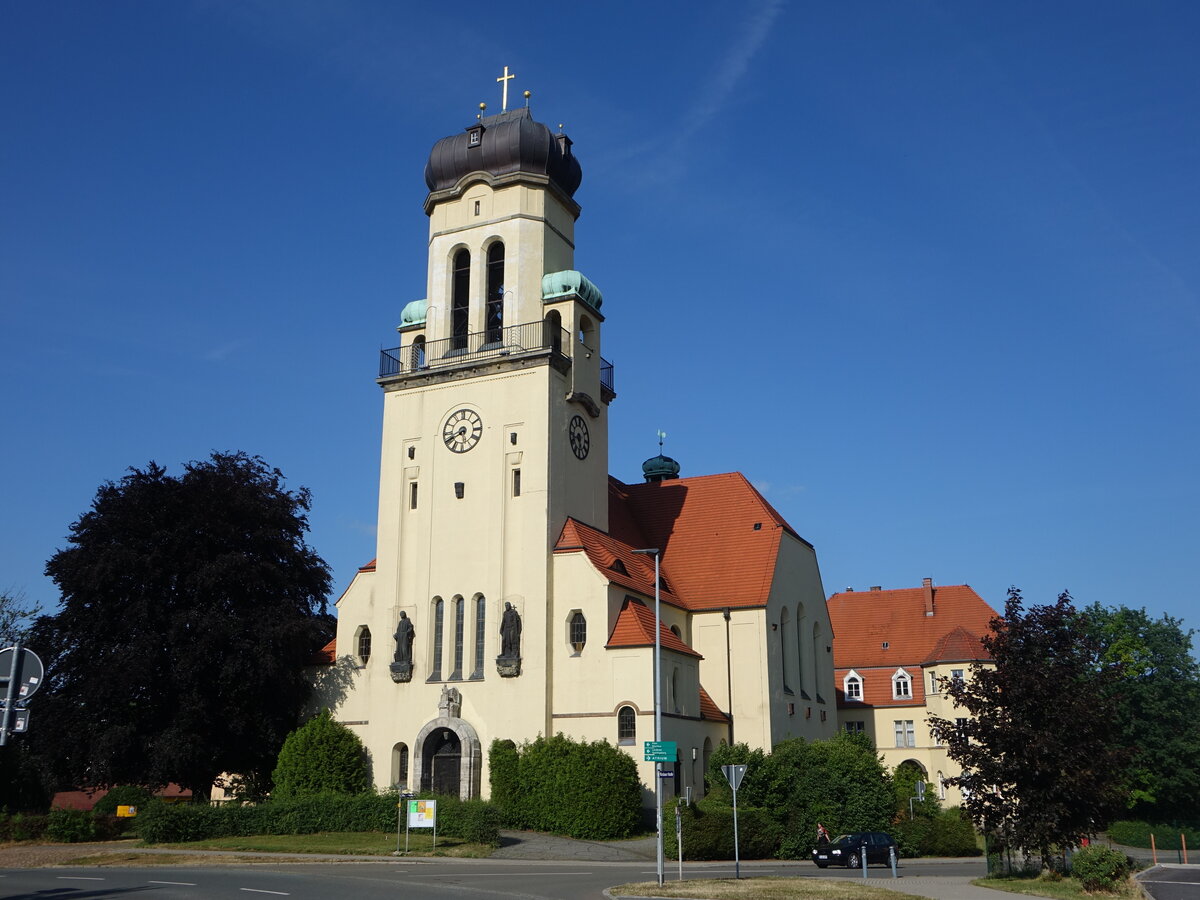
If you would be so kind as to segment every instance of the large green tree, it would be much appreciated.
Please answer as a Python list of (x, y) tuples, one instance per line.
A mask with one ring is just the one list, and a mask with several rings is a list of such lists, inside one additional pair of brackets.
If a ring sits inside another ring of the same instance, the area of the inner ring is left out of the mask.
[(12, 646), (17, 640), (26, 641), (31, 621), (40, 611), (39, 607), (28, 603), (23, 593), (15, 590), (0, 591), (0, 649)]
[(303, 668), (310, 653), (328, 639), (331, 623), (325, 608), (330, 582), (328, 567), (306, 543), (310, 495), (307, 489), (287, 490), (282, 473), (257, 457), (239, 453), (214, 453), (209, 459), (188, 463), (178, 477), (153, 462), (99, 488), (90, 508), (70, 527), (70, 545), (54, 554), (45, 569), (61, 590), (61, 612), (38, 619), (30, 639), (47, 664), (47, 688), (38, 698), (38, 717), (31, 734), (60, 783), (88, 786), (178, 783), (204, 797), (219, 772), (269, 773), (285, 737), (296, 725), (310, 689)]
[(1121, 665), (1124, 675), (1118, 694), (1119, 741), (1130, 753), (1135, 815), (1157, 821), (1178, 822), (1200, 816), (1200, 666), (1192, 654), (1192, 630), (1184, 631), (1180, 620), (1167, 616), (1153, 620), (1144, 609), (1091, 605), (1081, 612), (1085, 633), (1097, 644), (1103, 662)]
[(1016, 588), (1010, 590), (1003, 616), (992, 620), (990, 633), (982, 641), (995, 667), (974, 664), (968, 679), (945, 683), (945, 691), (971, 716), (958, 723), (932, 716), (929, 722), (946, 746), (949, 755), (963, 767), (963, 775), (949, 780), (964, 789), (964, 807), (980, 829), (1006, 847), (1041, 857), (1044, 866), (1050, 866), (1058, 850), (1079, 844), (1084, 837), (1095, 834), (1125, 808), (1128, 792), (1125, 782), (1127, 759), (1119, 745), (1116, 692), (1122, 675), (1120, 666), (1104, 663), (1069, 595), (1064, 592), (1053, 605), (1026, 607)]

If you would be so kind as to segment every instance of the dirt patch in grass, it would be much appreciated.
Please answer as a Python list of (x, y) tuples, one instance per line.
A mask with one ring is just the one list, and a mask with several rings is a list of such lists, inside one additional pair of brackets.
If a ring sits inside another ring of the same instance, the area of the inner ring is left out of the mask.
[(849, 881), (800, 878), (745, 878), (741, 879), (700, 879), (666, 883), (661, 886), (654, 882), (631, 883), (608, 889), (611, 896), (693, 898), (702, 897), (706, 900), (842, 900), (921, 900), (912, 895)]

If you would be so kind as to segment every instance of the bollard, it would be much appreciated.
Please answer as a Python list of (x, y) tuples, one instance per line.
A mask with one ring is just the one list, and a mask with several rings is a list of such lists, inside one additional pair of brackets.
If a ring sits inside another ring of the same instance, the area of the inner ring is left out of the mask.
[(897, 871), (897, 858), (896, 847), (892, 846), (889, 849), (889, 860), (892, 872), (893, 879), (898, 878)]

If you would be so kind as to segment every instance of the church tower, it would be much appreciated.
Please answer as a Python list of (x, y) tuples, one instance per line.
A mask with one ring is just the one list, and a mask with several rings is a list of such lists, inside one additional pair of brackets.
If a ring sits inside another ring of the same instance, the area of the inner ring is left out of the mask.
[[(522, 740), (553, 732), (548, 644), (565, 625), (550, 620), (551, 551), (568, 517), (607, 530), (608, 405), (614, 398), (612, 368), (601, 356), (602, 295), (574, 266), (574, 226), (581, 209), (573, 198), (583, 176), (569, 138), (536, 121), (526, 107), (489, 116), (433, 145), (425, 171), (429, 233), (426, 297), (403, 308), (399, 347), (382, 353), (379, 383), (384, 393), (377, 555), (369, 582), (346, 593), (370, 591), (367, 621), (339, 622), (339, 644), (359, 649), (375, 635), (377, 650), (396, 648), (390, 666), (365, 663), (341, 716), (356, 722), (373, 758), (377, 782), (475, 797), (481, 793), (482, 755), (494, 737)], [(503, 734), (488, 734), (487, 721), (506, 723)], [(392, 756), (391, 779), (380, 778), (388, 751)], [(496, 714), (505, 709), (521, 712), (519, 719)]]

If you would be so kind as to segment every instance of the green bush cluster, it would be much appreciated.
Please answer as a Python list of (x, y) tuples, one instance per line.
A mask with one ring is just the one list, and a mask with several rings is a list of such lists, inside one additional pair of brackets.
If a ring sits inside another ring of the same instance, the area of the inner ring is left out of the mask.
[(54, 808), (49, 813), (44, 835), (52, 841), (64, 843), (76, 843), (94, 840), (97, 836), (96, 820), (91, 811), (65, 808)]
[(638, 830), (641, 819), (642, 789), (633, 758), (605, 741), (587, 742), (574, 741), (559, 734), (516, 747), (509, 741), (494, 741), (489, 749), (492, 793), (508, 827), (533, 829), (585, 839), (609, 839), (626, 837)]
[(961, 857), (982, 855), (976, 840), (976, 833), (970, 821), (964, 817), (958, 806), (917, 817), (911, 820), (904, 816), (886, 830), (898, 841), (900, 857), (911, 858), (922, 856), (945, 857)]
[[(680, 819), (684, 856), (685, 860), (734, 859), (733, 810), (722, 801), (705, 798), (695, 804), (680, 807)], [(738, 822), (738, 855), (744, 859), (772, 858), (779, 842), (779, 827), (770, 811), (756, 807), (741, 806), (739, 790)], [(664, 856), (673, 859), (678, 858), (679, 850), (676, 837), (675, 806), (666, 806), (664, 810)]]
[(1108, 837), (1115, 843), (1133, 847), (1149, 849), (1151, 845), (1151, 837), (1153, 833), (1156, 847), (1160, 850), (1176, 850), (1181, 848), (1180, 835), (1186, 841), (1189, 848), (1200, 847), (1200, 829), (1192, 827), (1148, 823), (1143, 821), (1119, 821), (1111, 824), (1107, 830)]
[(273, 775), (274, 787), (272, 793), (273, 799), (284, 800), (306, 796), (328, 794), (356, 794), (368, 791), (368, 764), (365, 750), (359, 738), (347, 727), (333, 720), (328, 709), (324, 710), (288, 735), (280, 751)]
[[(226, 805), (222, 806), (153, 804), (144, 815), (139, 814), (137, 830), (142, 839), (151, 843), (175, 843), (210, 839), (219, 837), (267, 834), (307, 834), (325, 832), (394, 831), (398, 822), (398, 797), (394, 792), (381, 793), (313, 795), (289, 800), (272, 800), (256, 806)], [(453, 797), (437, 797), (438, 833), (494, 846), (499, 846), (499, 813), (482, 801), (462, 801)]]
[(48, 815), (42, 814), (29, 814), (18, 812), (13, 814), (6, 813), (0, 814), (0, 841), (19, 841), (36, 840), (43, 837), (48, 823)]
[(133, 785), (119, 785), (111, 789), (93, 805), (92, 812), (97, 815), (116, 816), (117, 807), (124, 805), (137, 807), (139, 812), (150, 805), (155, 799), (152, 793), (144, 787)]
[(1075, 853), (1071, 862), (1071, 875), (1080, 882), (1084, 890), (1112, 892), (1122, 882), (1126, 880), (1131, 870), (1130, 862), (1126, 856), (1116, 850), (1100, 845), (1094, 845), (1083, 848)]

